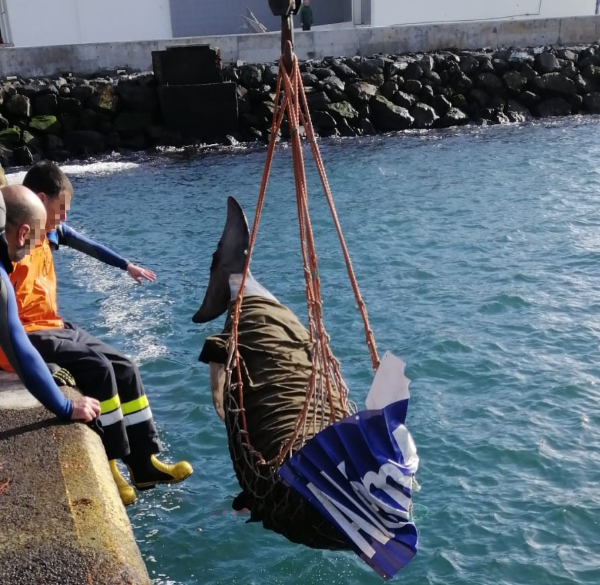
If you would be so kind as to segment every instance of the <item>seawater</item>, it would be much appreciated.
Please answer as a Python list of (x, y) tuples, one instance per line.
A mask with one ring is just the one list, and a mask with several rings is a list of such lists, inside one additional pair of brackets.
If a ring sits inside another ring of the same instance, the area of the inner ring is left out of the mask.
[[(407, 585), (597, 585), (600, 581), (600, 276), (600, 119), (570, 119), (546, 124), (412, 134), (322, 142), (321, 147), (353, 263), (380, 351), (389, 349), (406, 361), (412, 396), (408, 421), (421, 457), (414, 511), (420, 535), (420, 553), (395, 581)], [(376, 584), (382, 581), (352, 553), (319, 552), (291, 544), (230, 510), (238, 490), (227, 451), (225, 430), (212, 408), (206, 367), (197, 360), (204, 338), (222, 327), (223, 319), (199, 327), (190, 321), (204, 294), (212, 255), (224, 224), (227, 195), (236, 196), (252, 221), (265, 154), (263, 150), (236, 150), (199, 155), (176, 153), (131, 160), (114, 159), (66, 168), (76, 189), (68, 222), (77, 229), (158, 273), (157, 283), (138, 286), (124, 273), (66, 248), (57, 257), (61, 315), (126, 352), (139, 364), (169, 459), (188, 458), (196, 473), (182, 485), (140, 493), (138, 503), (127, 508), (139, 546), (155, 584), (307, 585)], [(311, 208), (319, 258), (327, 328), (353, 399), (362, 404), (372, 378), (364, 336), (331, 220), (312, 163), (308, 167)], [(303, 318), (306, 311), (289, 148), (279, 146), (254, 254), (253, 271), (258, 280)]]

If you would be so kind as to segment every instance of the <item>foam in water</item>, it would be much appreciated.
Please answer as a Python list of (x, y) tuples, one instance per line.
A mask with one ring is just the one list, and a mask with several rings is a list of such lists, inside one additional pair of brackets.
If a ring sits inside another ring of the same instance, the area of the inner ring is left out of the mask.
[[(97, 176), (112, 174), (122, 171), (133, 169), (138, 167), (140, 163), (128, 162), (104, 161), (106, 162), (96, 162), (89, 164), (69, 164), (61, 166), (62, 170), (69, 176), (78, 175), (76, 176), (89, 175), (99, 175)], [(27, 171), (21, 171), (13, 173), (6, 173), (6, 177), (8, 184), (22, 184)]]

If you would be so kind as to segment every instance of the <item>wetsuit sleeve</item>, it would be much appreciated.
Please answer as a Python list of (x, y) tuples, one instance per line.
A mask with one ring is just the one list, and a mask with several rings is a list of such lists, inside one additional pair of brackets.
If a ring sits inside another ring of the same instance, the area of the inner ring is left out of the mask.
[(113, 266), (126, 270), (129, 263), (129, 261), (110, 249), (84, 236), (64, 223), (61, 223), (57, 229), (58, 239), (58, 244), (67, 246), (82, 252), (107, 264)]
[(0, 266), (0, 344), (9, 362), (29, 392), (49, 410), (58, 417), (66, 420), (70, 419), (73, 409), (73, 403), (63, 395), (54, 381), (47, 366), (37, 351), (30, 342), (19, 320), (17, 304), (12, 286), (4, 269)]

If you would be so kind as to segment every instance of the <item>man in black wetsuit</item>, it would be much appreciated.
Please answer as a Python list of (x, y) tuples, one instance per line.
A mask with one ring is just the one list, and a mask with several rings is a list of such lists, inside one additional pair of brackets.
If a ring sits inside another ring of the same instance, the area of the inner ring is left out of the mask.
[(29, 340), (20, 322), (13, 288), (8, 276), (13, 270), (12, 262), (17, 262), (29, 253), (43, 233), (46, 220), (46, 213), (43, 205), (32, 191), (22, 186), (8, 186), (0, 189), (0, 345), (14, 370), (28, 390), (49, 410), (58, 417), (64, 420), (79, 420), (89, 422), (101, 415), (99, 401), (93, 398), (84, 396), (73, 401), (67, 399), (60, 391), (44, 361)]

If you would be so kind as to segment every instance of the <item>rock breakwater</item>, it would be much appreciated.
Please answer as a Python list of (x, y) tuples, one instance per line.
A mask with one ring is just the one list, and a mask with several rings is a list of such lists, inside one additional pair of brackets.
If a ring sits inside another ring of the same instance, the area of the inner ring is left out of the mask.
[[(365, 57), (328, 58), (300, 63), (313, 125), (320, 136), (355, 136), (410, 129), (447, 128), (471, 123), (481, 125), (525, 122), (536, 118), (600, 112), (600, 43), (586, 46), (527, 48), (485, 49), (478, 51), (442, 51), (426, 54), (380, 55)], [(0, 86), (0, 163), (4, 166), (27, 165), (38, 159), (49, 158), (59, 161), (123, 150), (137, 151), (163, 146), (182, 146), (195, 142), (192, 134), (170, 131), (165, 127), (154, 74), (150, 73), (132, 75), (121, 72), (111, 75), (98, 75), (88, 78), (67, 75), (53, 78), (3, 80)], [(238, 63), (224, 66), (223, 79), (237, 83), (238, 113), (238, 132), (228, 136), (214, 136), (215, 141), (254, 142), (268, 140), (275, 96), (277, 65)]]

